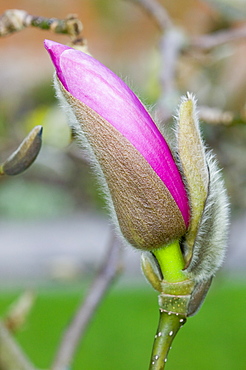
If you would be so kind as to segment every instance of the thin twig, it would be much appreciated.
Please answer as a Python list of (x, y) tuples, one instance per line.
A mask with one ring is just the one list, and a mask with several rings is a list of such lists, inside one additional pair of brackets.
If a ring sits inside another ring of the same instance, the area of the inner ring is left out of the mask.
[(5, 325), (8, 329), (8, 330), (12, 332), (16, 332), (18, 330), (26, 323), (28, 317), (31, 310), (32, 309), (36, 299), (36, 294), (31, 290), (27, 290), (10, 306), (3, 320)]
[(225, 30), (226, 31), (217, 31), (217, 32), (206, 35), (198, 36), (192, 39), (189, 45), (189, 47), (193, 48), (197, 48), (205, 50), (208, 50), (230, 42), (238, 41), (244, 39), (246, 40), (246, 26), (243, 26), (238, 28)]
[(0, 321), (0, 370), (37, 370), (35, 366), (31, 362), (25, 355), (23, 351), (11, 335), (5, 325)]
[[(245, 125), (246, 123), (246, 111), (242, 110), (241, 112), (235, 114), (234, 112), (230, 111), (225, 111), (221, 109), (212, 107), (204, 106), (198, 106), (198, 111), (199, 119), (207, 124), (214, 125), (220, 125), (229, 126), (241, 124), (241, 125)], [(171, 112), (166, 110), (166, 115), (164, 120), (163, 118), (163, 121), (167, 121), (171, 120), (173, 116)], [(162, 115), (163, 117), (163, 112)]]
[(52, 370), (64, 370), (68, 368), (72, 361), (78, 345), (82, 338), (95, 312), (109, 288), (122, 269), (122, 257), (121, 249), (114, 236), (112, 236), (109, 248), (106, 254), (106, 257), (94, 281), (91, 286), (85, 299), (80, 306), (71, 323), (64, 334), (53, 363)]
[(173, 112), (174, 106), (177, 106), (179, 95), (177, 92), (176, 81), (177, 69), (177, 65), (179, 58), (181, 52), (186, 41), (182, 31), (173, 27), (168, 30), (169, 31), (163, 33), (160, 40), (160, 53), (161, 65), (165, 67), (160, 68), (160, 83), (161, 91), (156, 107), (156, 113), (159, 119), (165, 122), (172, 112)]
[(155, 21), (158, 27), (163, 31), (168, 28), (172, 27), (172, 21), (164, 7), (157, 1), (155, 0), (129, 0), (136, 3), (140, 5)]
[[(173, 112), (173, 108), (177, 105), (179, 94), (175, 85), (177, 72), (176, 72), (178, 60), (181, 52), (195, 49), (208, 50), (226, 43), (246, 39), (246, 27), (244, 26), (234, 29), (229, 29), (224, 31), (220, 31), (206, 35), (189, 38), (182, 29), (178, 29), (174, 26), (172, 21), (164, 7), (155, 0), (130, 0), (137, 3), (152, 16), (155, 22), (162, 32), (160, 40), (160, 51), (161, 65), (164, 66), (160, 71), (160, 82), (161, 92), (155, 109), (155, 113), (159, 121), (165, 122), (170, 119)], [(241, 117), (235, 117), (233, 113), (229, 112), (217, 111), (209, 109), (202, 109), (201, 114), (202, 118), (209, 123), (231, 124), (244, 121)]]
[(140, 5), (147, 13), (151, 15), (155, 22), (158, 26), (162, 33), (160, 40), (160, 51), (161, 65), (165, 66), (165, 68), (161, 68), (160, 73), (160, 81), (161, 91), (160, 96), (156, 105), (155, 113), (160, 121), (165, 121), (173, 111), (173, 107), (177, 105), (177, 90), (175, 85), (177, 64), (181, 50), (182, 50), (186, 41), (184, 34), (181, 30), (174, 26), (172, 21), (166, 9), (156, 0), (130, 0)]
[(207, 123), (214, 125), (222, 124), (225, 125), (231, 125), (235, 119), (235, 115), (230, 111), (224, 111), (218, 108), (213, 108), (204, 106), (200, 106), (202, 107), (199, 107), (199, 118)]
[(50, 30), (56, 33), (63, 34), (67, 34), (71, 39), (74, 44), (79, 44), (83, 45), (83, 40), (80, 35), (82, 31), (83, 27), (82, 23), (77, 17), (77, 16), (72, 14), (68, 15), (66, 19), (49, 18), (38, 16), (34, 16), (30, 14), (23, 10), (13, 9), (9, 9), (3, 13), (0, 17), (0, 37), (9, 35), (15, 32), (21, 31), (25, 28), (30, 26), (39, 28), (45, 30)]
[(209, 124), (216, 125), (222, 125), (229, 126), (237, 124), (241, 124), (245, 125), (246, 123), (246, 112), (245, 110), (235, 113), (231, 111), (225, 111), (218, 108), (213, 108), (205, 106), (198, 107), (199, 111), (199, 118), (203, 121)]

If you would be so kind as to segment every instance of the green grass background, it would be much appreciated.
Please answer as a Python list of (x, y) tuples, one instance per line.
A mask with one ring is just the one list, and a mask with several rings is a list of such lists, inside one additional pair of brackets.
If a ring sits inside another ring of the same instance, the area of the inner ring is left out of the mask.
[[(158, 319), (157, 294), (146, 284), (128, 286), (117, 283), (111, 290), (100, 307), (79, 349), (72, 367), (73, 370), (138, 370), (147, 369)], [(217, 278), (214, 283), (199, 313), (195, 316), (188, 319), (187, 323), (180, 331), (175, 339), (173, 346), (169, 354), (167, 370), (246, 370), (246, 322), (245, 318), (246, 288), (245, 282), (232, 279)], [(66, 326), (79, 303), (85, 290), (72, 285), (60, 286), (51, 286), (37, 289), (38, 295), (37, 301), (25, 326), (16, 336), (28, 355), (39, 368), (48, 368), (52, 361), (55, 349), (63, 330)], [(20, 291), (12, 290), (0, 290), (0, 313), (4, 314), (8, 306), (18, 295)]]

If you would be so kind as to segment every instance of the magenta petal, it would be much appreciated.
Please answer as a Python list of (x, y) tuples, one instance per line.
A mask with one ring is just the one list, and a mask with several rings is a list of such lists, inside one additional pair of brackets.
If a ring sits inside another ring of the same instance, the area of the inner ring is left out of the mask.
[(57, 75), (59, 79), (65, 88), (69, 91), (68, 87), (65, 80), (63, 76), (63, 73), (60, 67), (60, 55), (66, 50), (71, 50), (71, 48), (62, 44), (56, 43), (52, 41), (46, 40), (45, 40), (44, 44), (46, 49), (49, 53), (52, 61), (54, 65), (56, 68)]
[(110, 123), (123, 135), (128, 139), (131, 143), (142, 155), (162, 180), (170, 192), (177, 204), (183, 216), (186, 226), (188, 226), (189, 220), (189, 208), (187, 194), (180, 174), (168, 145), (148, 113), (138, 98), (122, 80), (106, 67), (90, 56), (82, 52), (51, 41), (46, 40), (45, 45), (56, 68), (57, 74), (64, 87), (76, 98), (84, 103), (100, 115)]

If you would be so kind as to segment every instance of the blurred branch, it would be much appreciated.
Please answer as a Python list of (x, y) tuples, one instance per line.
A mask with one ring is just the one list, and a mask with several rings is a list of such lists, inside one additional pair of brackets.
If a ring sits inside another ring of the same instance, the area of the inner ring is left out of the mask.
[(45, 30), (50, 30), (56, 33), (63, 34), (67, 34), (71, 39), (74, 44), (83, 44), (83, 40), (80, 35), (82, 31), (83, 27), (82, 22), (78, 19), (76, 15), (72, 14), (68, 15), (66, 19), (49, 18), (38, 16), (34, 16), (29, 14), (23, 10), (13, 9), (9, 9), (3, 13), (0, 17), (0, 36), (6, 36), (11, 34), (22, 30), (27, 27), (33, 26)]
[(186, 41), (184, 34), (181, 30), (175, 27), (166, 9), (156, 0), (129, 0), (140, 5), (147, 13), (151, 15), (157, 25), (162, 32), (159, 45), (160, 51), (161, 65), (165, 65), (165, 68), (161, 68), (160, 73), (160, 78), (161, 92), (155, 110), (157, 116), (159, 120), (164, 121), (169, 117), (173, 109), (173, 105), (176, 105), (176, 100), (177, 90), (175, 85), (177, 61)]
[(4, 318), (4, 323), (6, 327), (7, 328), (12, 332), (14, 332), (21, 328), (26, 321), (27, 318), (32, 308), (35, 301), (36, 296), (33, 291), (27, 290), (29, 291), (24, 292), (10, 307), (7, 313)]
[[(207, 35), (193, 37), (189, 37), (186, 33), (184, 29), (177, 28), (173, 23), (169, 15), (163, 6), (157, 0), (131, 0), (139, 5), (150, 14), (162, 32), (159, 45), (161, 64), (160, 75), (159, 77), (161, 90), (159, 98), (157, 102), (155, 110), (158, 120), (164, 122), (170, 119), (174, 108), (177, 104), (181, 93), (176, 88), (177, 66), (181, 52), (187, 51), (194, 49), (209, 50), (213, 48), (224, 44), (230, 42), (246, 39), (246, 26), (242, 26), (238, 28), (215, 32)], [(230, 125), (236, 123), (245, 123), (245, 118), (243, 113), (240, 117), (231, 112), (224, 112), (218, 109), (203, 107), (200, 110), (201, 119), (208, 123)]]
[(173, 107), (176, 106), (180, 95), (177, 90), (176, 82), (177, 70), (177, 65), (179, 58), (181, 52), (184, 46), (186, 39), (182, 31), (174, 27), (165, 32), (161, 36), (159, 46), (160, 50), (160, 54), (161, 66), (165, 66), (162, 68), (160, 68), (160, 73), (159, 77), (161, 90), (159, 98), (157, 102), (156, 109), (156, 113), (159, 119), (165, 122), (173, 111)]
[(225, 31), (220, 31), (206, 35), (199, 36), (192, 38), (189, 47), (202, 49), (204, 50), (208, 50), (217, 47), (226, 43), (231, 42), (238, 41), (244, 39), (246, 40), (246, 26), (244, 26), (234, 29), (229, 29)]
[[(207, 124), (214, 125), (221, 125), (230, 126), (238, 124), (246, 125), (246, 111), (242, 110), (239, 114), (231, 111), (225, 111), (221, 109), (205, 106), (198, 106), (198, 109), (199, 119)], [(166, 122), (167, 121), (172, 119), (172, 115), (170, 111), (168, 116), (168, 113), (165, 117)]]
[(224, 111), (220, 109), (203, 106), (198, 107), (199, 113), (199, 118), (203, 121), (209, 124), (216, 125), (221, 124), (229, 126), (231, 125), (238, 124), (246, 124), (246, 113), (244, 110), (238, 114), (233, 113), (235, 112), (228, 111)]
[(36, 368), (25, 355), (17, 343), (11, 335), (5, 325), (0, 321), (0, 370), (37, 370)]
[(159, 98), (156, 105), (155, 113), (160, 121), (166, 121), (170, 116), (173, 111), (173, 106), (177, 106), (178, 95), (176, 85), (176, 74), (177, 64), (180, 54), (187, 42), (185, 34), (182, 29), (178, 29), (173, 23), (166, 9), (156, 0), (129, 0), (136, 3), (142, 7), (148, 14), (150, 14), (161, 31), (161, 36), (159, 45), (161, 64), (166, 67), (160, 69), (160, 82), (161, 90)]
[(110, 244), (103, 263), (91, 286), (85, 299), (82, 303), (64, 334), (53, 363), (52, 370), (64, 370), (68, 368), (72, 361), (77, 348), (95, 312), (109, 288), (121, 271), (122, 267), (122, 250), (116, 240), (115, 236), (111, 236)]
[(158, 27), (163, 31), (168, 28), (172, 27), (172, 21), (164, 7), (157, 1), (155, 0), (129, 0), (136, 3), (142, 7), (154, 20)]

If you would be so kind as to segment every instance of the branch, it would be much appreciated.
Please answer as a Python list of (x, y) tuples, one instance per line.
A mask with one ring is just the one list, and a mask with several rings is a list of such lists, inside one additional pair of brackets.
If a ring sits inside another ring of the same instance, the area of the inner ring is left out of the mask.
[[(205, 106), (198, 106), (198, 110), (199, 120), (205, 122), (206, 124), (213, 125), (219, 125), (230, 126), (238, 124), (245, 125), (246, 125), (246, 113), (245, 109), (240, 112), (235, 114), (234, 112), (230, 111), (225, 111), (221, 109)], [(166, 112), (165, 120), (162, 121), (168, 121), (172, 119), (172, 116), (171, 112)]]
[(160, 80), (161, 92), (156, 107), (155, 112), (159, 121), (166, 121), (171, 114), (173, 107), (177, 105), (178, 96), (175, 84), (177, 63), (181, 52), (186, 44), (186, 38), (184, 32), (176, 27), (174, 25), (166, 9), (156, 0), (130, 0), (140, 5), (155, 21), (162, 33), (159, 46), (160, 50), (161, 64), (166, 67), (160, 69)]
[[(177, 105), (177, 101), (179, 94), (175, 85), (177, 64), (181, 52), (196, 49), (209, 50), (213, 48), (224, 44), (230, 42), (246, 39), (246, 25), (239, 28), (220, 31), (206, 35), (198, 36), (189, 39), (184, 31), (175, 27), (167, 12), (162, 5), (155, 0), (130, 0), (141, 6), (146, 12), (152, 16), (162, 33), (160, 40), (160, 51), (161, 65), (166, 67), (160, 69), (160, 81), (161, 91), (160, 96), (156, 105), (155, 113), (160, 121), (165, 122), (170, 118), (173, 111), (173, 107)], [(209, 108), (201, 110), (202, 119), (209, 123), (216, 124), (225, 124), (244, 123), (245, 118), (241, 117), (237, 117), (231, 112), (225, 112)]]
[(169, 118), (173, 111), (174, 106), (177, 106), (179, 95), (177, 92), (176, 81), (177, 69), (177, 65), (179, 58), (181, 52), (184, 46), (186, 39), (183, 33), (178, 29), (172, 27), (166, 32), (162, 34), (160, 41), (160, 52), (161, 66), (165, 66), (162, 68), (160, 68), (160, 74), (159, 78), (161, 90), (159, 98), (157, 102), (156, 111), (159, 120), (165, 121)]
[(16, 332), (18, 330), (24, 325), (31, 310), (35, 302), (36, 296), (36, 295), (33, 291), (29, 290), (27, 290), (11, 305), (6, 314), (3, 321), (7, 329), (12, 332)]
[(104, 261), (85, 299), (82, 303), (69, 326), (65, 332), (55, 358), (52, 368), (52, 370), (64, 370), (68, 368), (72, 361), (77, 348), (95, 312), (109, 288), (122, 269), (122, 251), (114, 236), (111, 236), (110, 245)]
[(63, 34), (67, 34), (72, 40), (74, 44), (83, 44), (83, 40), (80, 36), (81, 31), (82, 33), (83, 26), (81, 22), (77, 17), (77, 16), (72, 14), (68, 15), (66, 19), (48, 18), (43, 17), (39, 16), (34, 16), (29, 14), (23, 10), (13, 9), (9, 9), (1, 15), (0, 20), (0, 36), (6, 36), (11, 34), (22, 30), (27, 27), (33, 26), (45, 30), (50, 30), (56, 33)]
[(130, 0), (140, 5), (155, 21), (160, 30), (163, 31), (168, 28), (172, 27), (172, 21), (164, 7), (157, 1), (155, 0)]
[(0, 322), (0, 370), (37, 370), (36, 368), (25, 355), (17, 343), (14, 339), (10, 334), (8, 330), (2, 322)]
[(202, 106), (198, 108), (200, 121), (201, 120), (209, 124), (215, 125), (222, 124), (226, 126), (230, 126), (236, 124), (246, 124), (246, 113), (244, 109), (240, 112), (236, 114), (234, 112), (230, 111), (224, 111), (218, 108), (213, 108), (205, 106)]
[(224, 31), (220, 31), (206, 35), (194, 37), (191, 41), (188, 47), (195, 48), (203, 49), (204, 50), (208, 50), (213, 48), (224, 44), (229, 42), (238, 41), (244, 39), (246, 39), (246, 26), (244, 26), (239, 28), (226, 30)]

